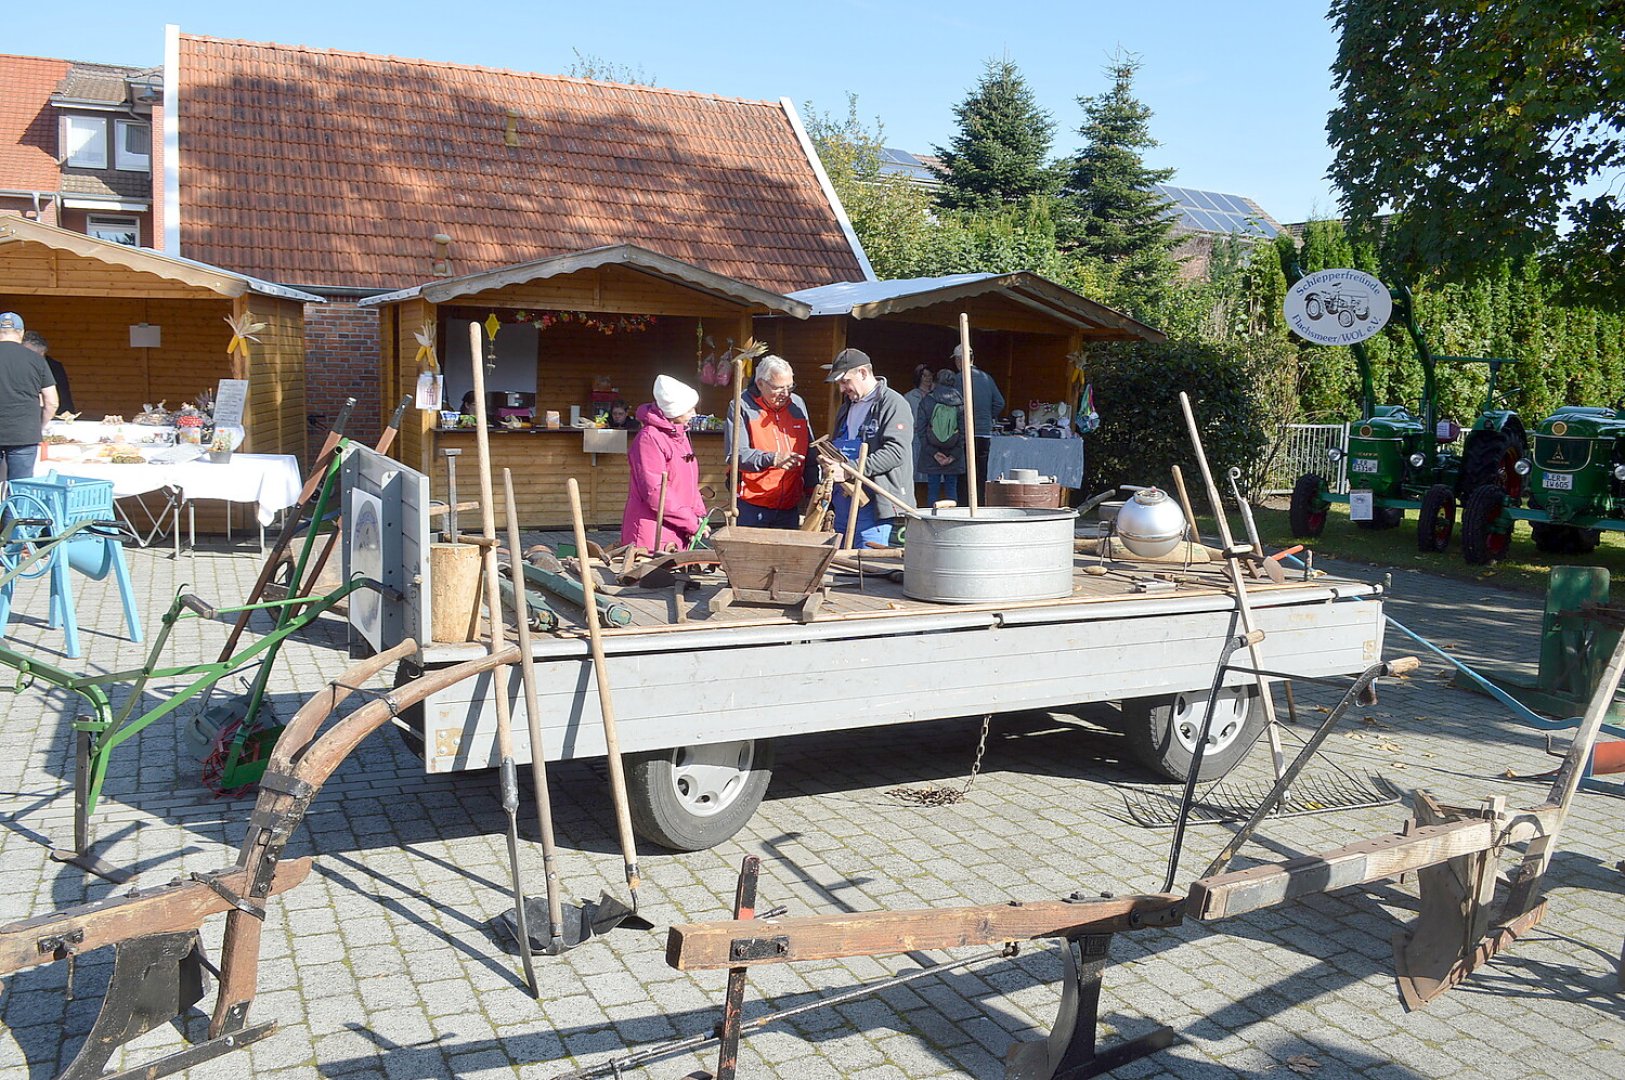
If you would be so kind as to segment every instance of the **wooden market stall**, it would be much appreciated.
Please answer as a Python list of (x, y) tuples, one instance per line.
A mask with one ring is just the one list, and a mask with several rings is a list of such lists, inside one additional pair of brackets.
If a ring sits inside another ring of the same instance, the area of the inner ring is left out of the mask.
[[(491, 432), (492, 467), (499, 486), (501, 468), (512, 468), (521, 523), (528, 527), (558, 527), (570, 521), (565, 482), (572, 475), (580, 484), (587, 521), (607, 525), (619, 524), (629, 487), (624, 445), (572, 426), (572, 406), (587, 420), (616, 396), (635, 408), (651, 400), (653, 379), (664, 373), (700, 391), (698, 414), (723, 418), (731, 399), (731, 388), (706, 379), (727, 368), (720, 360), (751, 336), (754, 316), (773, 314), (793, 322), (807, 317), (808, 305), (633, 245), (614, 245), (427, 284), (360, 301), (380, 309), (383, 347), (380, 393), (386, 407), (416, 391), (421, 374), (437, 372), (444, 378), (443, 403), (454, 411), (471, 383), (468, 325), (479, 322), (494, 362), (485, 375), (486, 390), (533, 396), (534, 424)], [(443, 423), (441, 410), (409, 410), (393, 452), (400, 460), (433, 477), (435, 498), (447, 497), (445, 449), (461, 449), (458, 498), (467, 501), (478, 488), (473, 430)], [(725, 491), (725, 465), (719, 428), (692, 434), (704, 484)], [(588, 438), (611, 444), (595, 453)], [(547, 414), (557, 413), (558, 427), (547, 427)], [(499, 495), (498, 522), (506, 522)]]
[[(304, 372), (304, 304), (321, 302), (319, 297), (204, 264), (93, 238), (19, 217), (0, 217), (0, 310), (14, 310), (47, 339), (51, 356), (65, 366), (77, 412), (88, 421), (108, 415), (136, 416), (146, 404), (166, 402), (170, 410), (216, 389), (221, 379), (247, 379), (249, 384), (244, 416), (243, 453), (305, 456), (307, 427)], [(246, 320), (264, 325), (229, 354), (235, 333), (226, 319)], [(226, 522), (217, 505), (198, 510), (199, 528), (210, 532)]]
[[(1063, 401), (1074, 386), (1072, 356), (1089, 342), (1120, 340), (1165, 341), (1162, 332), (1028, 271), (880, 281), (845, 282), (790, 293), (790, 297), (810, 305), (813, 314), (805, 322), (766, 317), (757, 320), (756, 335), (795, 367), (800, 385), (812, 385), (814, 371), (844, 347), (860, 348), (874, 360), (876, 372), (900, 393), (910, 390), (914, 366), (924, 362), (936, 369), (951, 366), (951, 352), (959, 340), (959, 314), (968, 313), (977, 364), (995, 379), (1011, 408), (1024, 408), (1028, 401)], [(834, 392), (805, 395), (817, 430), (827, 430), (834, 403)]]

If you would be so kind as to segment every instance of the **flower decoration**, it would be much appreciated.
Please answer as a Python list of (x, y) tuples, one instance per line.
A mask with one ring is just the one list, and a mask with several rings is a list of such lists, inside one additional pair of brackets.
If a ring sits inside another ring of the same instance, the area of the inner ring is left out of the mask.
[(590, 313), (578, 311), (547, 310), (535, 312), (517, 311), (512, 314), (512, 322), (533, 324), (539, 330), (545, 330), (555, 325), (576, 325), (608, 335), (646, 331), (656, 324), (658, 318), (652, 315), (632, 314), (619, 315)]

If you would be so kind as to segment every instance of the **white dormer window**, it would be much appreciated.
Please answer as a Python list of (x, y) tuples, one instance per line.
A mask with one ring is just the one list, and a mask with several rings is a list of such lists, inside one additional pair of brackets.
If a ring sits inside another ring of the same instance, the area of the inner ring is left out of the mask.
[(108, 165), (108, 145), (107, 118), (101, 117), (69, 115), (64, 118), (63, 135), (66, 152), (64, 156), (66, 165), (74, 167), (106, 169)]
[(151, 168), (151, 132), (149, 124), (130, 120), (115, 120), (114, 143), (115, 153), (114, 168), (125, 171), (150, 172)]

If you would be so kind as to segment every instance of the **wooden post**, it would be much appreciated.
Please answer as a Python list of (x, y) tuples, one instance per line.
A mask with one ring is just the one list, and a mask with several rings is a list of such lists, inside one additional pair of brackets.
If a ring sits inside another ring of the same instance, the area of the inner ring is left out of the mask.
[(868, 446), (866, 442), (860, 445), (858, 459), (855, 465), (855, 479), (851, 486), (851, 494), (842, 545), (844, 549), (851, 550), (854, 541), (856, 521), (862, 500), (862, 479), (865, 475), (868, 452)]
[(744, 370), (744, 360), (736, 356), (732, 361), (733, 366), (731, 415), (732, 433), (728, 478), (729, 489), (728, 508), (726, 514), (727, 525), (736, 525), (738, 519), (740, 456), (745, 433), (741, 429)]
[(978, 488), (979, 481), (975, 450), (975, 428), (973, 391), (971, 374), (973, 369), (968, 314), (962, 312), (959, 317), (961, 352), (960, 374), (963, 403), (967, 483), (969, 488), (967, 503), (971, 517), (977, 516), (980, 502)]

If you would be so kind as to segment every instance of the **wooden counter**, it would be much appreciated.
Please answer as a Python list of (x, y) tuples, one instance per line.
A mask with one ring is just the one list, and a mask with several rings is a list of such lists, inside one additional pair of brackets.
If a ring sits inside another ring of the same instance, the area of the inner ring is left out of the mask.
[[(516, 504), (522, 528), (568, 529), (570, 516), (566, 481), (573, 476), (579, 482), (586, 525), (619, 529), (627, 497), (629, 477), (626, 455), (611, 453), (589, 454), (584, 452), (582, 431), (569, 429), (518, 431), (492, 430), (489, 439), (496, 519), (499, 530), (506, 526), (502, 489), (502, 468), (512, 470)], [(445, 448), (461, 449), (457, 462), (458, 498), (464, 502), (478, 502), (479, 482), (476, 432), (470, 429), (437, 429), (431, 432), (433, 461), (429, 469), (433, 498), (447, 501)], [(726, 465), (721, 432), (692, 432), (690, 437), (699, 461), (701, 487), (711, 486), (717, 494), (708, 504), (721, 506), (726, 494)], [(479, 510), (462, 512), (458, 527), (464, 531), (479, 531), (481, 519)]]

